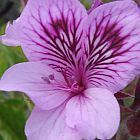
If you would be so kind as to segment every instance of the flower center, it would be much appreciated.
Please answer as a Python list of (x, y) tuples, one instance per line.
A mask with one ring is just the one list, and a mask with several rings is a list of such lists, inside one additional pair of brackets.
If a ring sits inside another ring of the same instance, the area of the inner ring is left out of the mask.
[(68, 89), (69, 89), (71, 93), (76, 94), (82, 94), (83, 92), (86, 88), (86, 87), (83, 83), (82, 76), (79, 75), (78, 77), (72, 76), (68, 76), (67, 72), (66, 74), (67, 71), (63, 71), (62, 74), (64, 78), (66, 83), (67, 83)]
[(71, 88), (71, 92), (75, 94), (80, 94), (85, 90), (84, 86), (81, 86), (76, 82), (72, 84)]
[[(83, 83), (82, 76), (79, 76), (78, 78), (74, 76), (69, 75), (68, 76), (67, 71), (61, 71), (61, 75), (62, 74), (64, 79), (63, 79), (61, 82), (61, 78), (60, 80), (55, 78), (54, 74), (50, 74), (50, 75), (43, 77), (41, 77), (46, 83), (50, 85), (54, 85), (54, 87), (58, 87), (58, 89), (63, 90), (70, 92), (75, 95), (80, 94), (82, 94), (85, 89), (86, 89), (86, 85)], [(62, 82), (63, 80), (66, 82), (64, 83)]]

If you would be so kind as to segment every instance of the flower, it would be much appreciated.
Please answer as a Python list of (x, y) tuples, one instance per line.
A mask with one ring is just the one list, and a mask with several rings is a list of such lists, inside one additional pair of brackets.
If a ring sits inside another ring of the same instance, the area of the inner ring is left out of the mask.
[[(103, 4), (104, 3), (100, 0), (94, 0), (92, 5), (91, 6), (91, 7), (88, 12), (89, 13), (93, 11), (94, 9)], [(91, 0), (91, 1), (92, 1), (93, 0)]]
[(140, 31), (140, 19), (137, 5), (131, 1), (118, 1), (112, 2), (98, 6), (97, 5), (88, 13), (78, 0), (29, 0), (16, 25), (16, 36), (13, 36), (19, 43), (30, 62), (27, 62), (15, 65), (6, 71), (0, 81), (0, 89), (7, 91), (21, 91), (26, 93), (31, 98), (35, 105), (34, 109), (26, 124), (25, 131), (28, 140), (79, 140), (83, 139), (90, 140), (97, 138), (103, 140), (112, 138), (118, 129), (120, 118), (120, 109), (114, 94), (122, 89), (139, 74), (140, 53), (140, 41), (139, 37)]
[[(6, 27), (6, 32), (5, 30), (6, 34), (1, 36), (0, 37), (0, 42), (8, 46), (20, 46), (20, 44), (17, 32), (18, 32), (19, 29), (18, 22), (19, 19), (18, 19), (14, 21), (12, 25), (9, 21)], [(18, 25), (18, 29), (17, 27)]]

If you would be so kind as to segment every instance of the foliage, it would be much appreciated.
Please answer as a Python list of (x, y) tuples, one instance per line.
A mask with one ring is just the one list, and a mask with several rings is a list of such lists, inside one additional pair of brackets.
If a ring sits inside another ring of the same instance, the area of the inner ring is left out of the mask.
[[(0, 92), (0, 140), (26, 140), (25, 134), (24, 133), (24, 129), (25, 123), (29, 114), (31, 107), (31, 105), (27, 99), (24, 95), (17, 93), (12, 93), (14, 92), (8, 93), (4, 92)], [(19, 47), (7, 47), (1, 44), (0, 45), (0, 76), (2, 76), (2, 75), (6, 69), (15, 64), (18, 63), (26, 61), (26, 59), (23, 54), (23, 53)], [(6, 25), (5, 23), (9, 20), (16, 18), (19, 12), (17, 12), (17, 7), (19, 3), (18, 1), (11, 1), (9, 2), (13, 2), (12, 6), (8, 11), (4, 9), (9, 7), (8, 6), (9, 1), (7, 0), (2, 0), (4, 1), (0, 1), (0, 34), (3, 34)]]

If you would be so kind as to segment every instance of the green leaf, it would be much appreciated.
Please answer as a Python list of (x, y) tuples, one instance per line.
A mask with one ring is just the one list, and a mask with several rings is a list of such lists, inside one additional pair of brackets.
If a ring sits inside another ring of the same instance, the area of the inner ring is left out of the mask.
[(0, 131), (1, 129), (0, 134), (0, 136), (3, 137), (3, 140), (26, 140), (24, 132), (24, 128), (26, 120), (26, 117), (24, 116), (27, 116), (25, 110), (23, 103), (23, 101), (18, 99), (10, 99), (4, 102), (5, 103), (0, 103)]

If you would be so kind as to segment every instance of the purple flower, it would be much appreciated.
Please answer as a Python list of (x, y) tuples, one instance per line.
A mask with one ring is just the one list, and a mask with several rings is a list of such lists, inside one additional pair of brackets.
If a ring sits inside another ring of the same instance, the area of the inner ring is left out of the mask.
[[(26, 93), (31, 98), (35, 105), (35, 107), (28, 121), (25, 129), (26, 135), (28, 140), (79, 140), (83, 139), (90, 140), (97, 138), (103, 140), (112, 138), (118, 129), (120, 118), (120, 109), (114, 94), (122, 89), (139, 74), (140, 54), (140, 24), (140, 19), (137, 5), (131, 1), (117, 1), (97, 6), (97, 5), (88, 13), (78, 0), (29, 0), (24, 10), (15, 25), (13, 24), (9, 29), (10, 33), (6, 32), (5, 39), (9, 34), (13, 34), (8, 39), (15, 39), (19, 45), (20, 44), (27, 58), (33, 62), (28, 62), (15, 65), (5, 72), (0, 82), (0, 89), (8, 91), (21, 91)], [(11, 30), (12, 28), (16, 30)]]
[(9, 21), (6, 27), (6, 32), (5, 30), (6, 34), (1, 36), (0, 37), (0, 42), (8, 46), (20, 46), (19, 37), (18, 38), (18, 33), (17, 33), (19, 29), (18, 23), (19, 19), (16, 20), (12, 22), (14, 23), (12, 25)]

